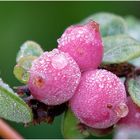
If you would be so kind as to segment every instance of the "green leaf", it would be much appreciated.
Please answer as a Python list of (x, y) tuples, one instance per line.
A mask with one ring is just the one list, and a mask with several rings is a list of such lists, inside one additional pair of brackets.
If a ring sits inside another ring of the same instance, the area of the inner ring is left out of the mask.
[(140, 77), (135, 78), (137, 79), (130, 79), (128, 82), (128, 91), (134, 103), (138, 105), (140, 108)]
[(140, 55), (140, 42), (139, 42), (132, 38), (126, 35), (115, 35), (113, 36), (104, 37), (103, 39), (104, 45), (104, 52), (103, 63), (113, 64), (114, 63), (121, 63), (126, 62), (135, 58), (139, 57)]
[(16, 62), (17, 60), (17, 64), (19, 62), (21, 58), (28, 56), (36, 56), (36, 57), (40, 56), (43, 52), (42, 47), (41, 49), (40, 45), (35, 42), (31, 41), (26, 41), (20, 48), (20, 50), (17, 55)]
[(90, 16), (81, 22), (83, 23), (87, 23), (89, 21), (93, 20), (99, 23), (100, 25), (101, 32), (102, 36), (107, 36), (119, 34), (123, 34), (126, 33), (127, 26), (125, 20), (121, 17), (117, 15), (111, 13), (101, 12), (102, 13), (97, 13)]
[(62, 120), (62, 133), (64, 137), (65, 138), (72, 139), (76, 139), (85, 138), (89, 136), (89, 133), (86, 131), (82, 132), (84, 133), (80, 133), (80, 130), (79, 132), (77, 125), (79, 122), (78, 120), (71, 111), (69, 108), (65, 113), (65, 114)]
[(139, 41), (140, 41), (140, 20), (136, 18), (133, 16), (127, 16), (126, 18), (125, 16), (126, 23), (127, 21), (128, 29), (127, 31), (129, 35)]
[(5, 119), (17, 122), (27, 123), (32, 121), (32, 114), (31, 110), (25, 102), (15, 93), (14, 92), (11, 88), (0, 79), (0, 117)]
[[(127, 31), (129, 35), (139, 41), (140, 41), (140, 20), (136, 18), (133, 16), (128, 16), (126, 17), (125, 18), (128, 26), (128, 30)], [(140, 57), (135, 59), (134, 59), (129, 62), (130, 63), (137, 67), (140, 67)]]
[(19, 63), (14, 67), (14, 71), (13, 72), (16, 78), (21, 82), (25, 84), (28, 82), (29, 78), (29, 71), (31, 67), (32, 63), (37, 57), (33, 56), (26, 56), (28, 57), (24, 57), (20, 59), (21, 60), (17, 62)]

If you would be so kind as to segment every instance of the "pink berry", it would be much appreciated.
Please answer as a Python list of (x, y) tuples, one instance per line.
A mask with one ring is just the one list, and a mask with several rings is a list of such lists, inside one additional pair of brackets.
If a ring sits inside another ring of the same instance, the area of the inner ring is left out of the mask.
[(77, 25), (68, 27), (63, 34), (59, 40), (58, 38), (58, 47), (61, 51), (66, 52), (68, 52), (75, 60), (79, 66), (81, 70), (81, 71), (85, 71), (93, 69), (96, 69), (100, 64), (102, 60), (103, 54), (103, 47), (101, 37), (99, 30), (99, 25), (94, 21), (92, 21), (85, 25)]
[(30, 70), (29, 87), (30, 90), (32, 95), (37, 99), (46, 104), (51, 105), (57, 105), (67, 101), (71, 98), (75, 91), (79, 83), (81, 75), (80, 70), (77, 64), (69, 54), (62, 52), (56, 49), (54, 49), (54, 50), (50, 52), (46, 52), (42, 54), (39, 58), (34, 61)]
[(129, 112), (127, 116), (121, 119), (118, 123), (118, 125), (123, 125), (131, 127), (129, 126), (135, 126), (140, 128), (140, 107), (139, 107), (134, 103), (133, 102), (131, 98), (132, 97), (128, 97), (128, 102), (127, 103), (129, 110)]
[(126, 93), (125, 88), (123, 84), (119, 78), (117, 76), (110, 72), (105, 70), (96, 70), (92, 71), (88, 71), (84, 73), (83, 74), (79, 85), (76, 91), (76, 92), (70, 101), (70, 105), (72, 110), (79, 120), (83, 123), (90, 127), (95, 128), (101, 129), (110, 127), (111, 126), (116, 123), (119, 119), (126, 116), (128, 112), (128, 109), (126, 103)]

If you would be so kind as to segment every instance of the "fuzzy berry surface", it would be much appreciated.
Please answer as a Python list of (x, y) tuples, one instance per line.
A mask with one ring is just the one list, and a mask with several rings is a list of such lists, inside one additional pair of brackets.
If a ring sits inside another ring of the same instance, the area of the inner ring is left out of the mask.
[(103, 46), (99, 29), (99, 25), (94, 21), (90, 21), (90, 22), (84, 25), (74, 25), (67, 28), (62, 35), (60, 39), (58, 39), (58, 49), (62, 50), (61, 51), (69, 53), (75, 60), (79, 66), (81, 71), (93, 70), (97, 68), (100, 64), (102, 60), (103, 54)]
[(99, 69), (101, 70), (88, 71), (84, 73), (83, 74), (79, 85), (76, 91), (76, 92), (70, 101), (70, 106), (75, 115), (80, 121), (88, 126), (95, 128), (101, 129), (110, 127), (111, 126), (116, 123), (121, 118), (127, 115), (128, 111), (128, 108), (126, 104), (126, 93), (124, 85), (118, 77), (112, 73), (108, 71)]
[(124, 125), (128, 127), (132, 126), (135, 127), (139, 127), (140, 129), (140, 107), (139, 107), (132, 101), (131, 97), (128, 97), (127, 106), (128, 104), (129, 111), (128, 115), (120, 120), (118, 123), (118, 125)]
[(30, 70), (30, 76), (28, 85), (32, 95), (37, 99), (42, 102), (48, 105), (57, 105), (63, 103), (67, 101), (71, 98), (75, 91), (78, 85), (80, 80), (81, 74), (80, 70), (77, 64), (73, 58), (68, 54), (60, 51), (57, 49), (55, 49), (50, 52), (46, 52), (41, 55), (41, 56), (34, 61)]

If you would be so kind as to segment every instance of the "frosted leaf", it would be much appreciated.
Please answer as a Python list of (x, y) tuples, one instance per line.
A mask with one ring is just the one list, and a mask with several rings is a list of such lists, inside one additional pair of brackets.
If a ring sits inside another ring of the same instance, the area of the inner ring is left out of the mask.
[(88, 17), (81, 22), (83, 23), (87, 23), (87, 22), (92, 20), (97, 22), (98, 23), (99, 23), (102, 36), (108, 36), (113, 35), (126, 33), (127, 27), (125, 20), (121, 17), (121, 16), (110, 13), (104, 12), (99, 12), (101, 13), (96, 13)]
[(112, 36), (104, 37), (103, 39), (104, 45), (104, 49), (105, 53), (104, 51), (103, 63), (110, 63), (108, 64), (115, 63), (120, 63), (125, 62), (131, 60), (140, 56), (140, 42), (139, 42), (132, 38), (126, 35), (115, 35), (117, 36)]
[(31, 121), (32, 119), (32, 113), (30, 109), (24, 101), (19, 97), (18, 96), (11, 88), (0, 79), (0, 117), (5, 119), (17, 122), (27, 123)]
[(127, 23), (128, 27), (127, 33), (132, 37), (139, 41), (140, 41), (140, 20), (133, 16), (129, 16), (131, 15), (127, 16), (126, 15), (125, 19)]
[(128, 127), (124, 126), (120, 126), (116, 128), (114, 132), (114, 139), (126, 139), (124, 140), (129, 139), (139, 139), (140, 137), (140, 128), (135, 126), (130, 126)]
[(138, 105), (140, 108), (140, 78), (136, 78), (138, 79), (130, 79), (128, 82), (128, 91), (134, 103)]
[(0, 77), (0, 87), (6, 88), (5, 89), (13, 94), (17, 95), (9, 86), (8, 84), (4, 83), (2, 79)]
[(36, 56), (36, 57), (40, 56), (43, 52), (43, 51), (40, 45), (35, 42), (31, 41), (27, 41), (23, 44), (21, 45), (23, 46), (21, 46), (19, 51), (17, 55), (16, 62), (18, 62), (21, 58), (29, 56)]

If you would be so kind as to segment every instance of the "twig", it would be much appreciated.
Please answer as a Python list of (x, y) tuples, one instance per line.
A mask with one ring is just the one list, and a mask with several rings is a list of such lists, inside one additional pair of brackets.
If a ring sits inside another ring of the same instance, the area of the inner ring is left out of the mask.
[(23, 139), (22, 136), (21, 136), (12, 128), (5, 122), (1, 119), (0, 120), (0, 137), (7, 139)]

